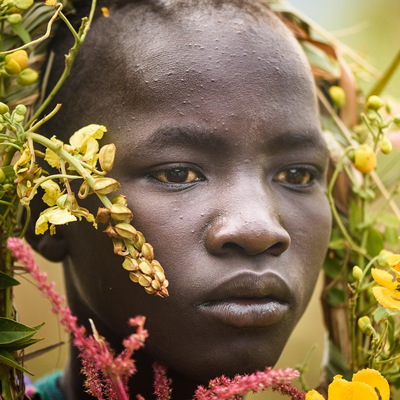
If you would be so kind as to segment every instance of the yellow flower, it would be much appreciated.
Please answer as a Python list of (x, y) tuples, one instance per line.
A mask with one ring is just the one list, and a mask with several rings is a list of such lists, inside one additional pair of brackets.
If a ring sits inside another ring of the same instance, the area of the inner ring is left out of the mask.
[(375, 297), (378, 302), (384, 307), (395, 310), (400, 310), (400, 283), (399, 278), (395, 278), (389, 273), (383, 270), (373, 268), (371, 272), (373, 278), (380, 286), (375, 286), (372, 290)]
[(56, 4), (56, 0), (46, 0), (45, 3), (45, 5), (50, 6), (52, 6)]
[(396, 254), (392, 254), (387, 257), (387, 262), (392, 269), (396, 271), (400, 272), (400, 255)]
[(50, 206), (52, 206), (56, 205), (57, 201), (57, 200), (61, 194), (61, 190), (58, 184), (51, 180), (46, 181), (40, 185), (45, 191), (45, 193), (42, 198), (45, 203)]
[(24, 169), (29, 167), (29, 164), (32, 157), (29, 147), (24, 145), (24, 149), (20, 157), (14, 165), (14, 170), (17, 175), (21, 169)]
[(108, 18), (109, 18), (110, 14), (108, 8), (106, 7), (102, 7), (101, 9), (103, 16), (103, 17)]
[(96, 164), (98, 157), (99, 145), (98, 140), (102, 138), (104, 134), (107, 130), (105, 126), (94, 124), (92, 124), (82, 128), (73, 134), (70, 139), (70, 143), (73, 149), (79, 153), (83, 156), (82, 161), (83, 161), (94, 167)]
[[(351, 382), (343, 379), (341, 375), (335, 375), (333, 382), (329, 385), (328, 392), (328, 400), (390, 400), (390, 389), (387, 380), (377, 371), (373, 369), (365, 369), (354, 374)], [(323, 396), (314, 390), (312, 390), (306, 394), (306, 400), (324, 400)]]
[[(45, 159), (50, 166), (54, 168), (58, 168), (60, 167), (59, 163), (60, 159), (58, 155), (50, 149), (46, 148), (45, 156), (44, 160)], [(63, 142), (60, 140), (56, 139), (56, 135), (51, 138), (51, 141), (58, 145), (63, 146)]]
[(35, 234), (39, 235), (45, 233), (48, 228), (48, 224), (51, 223), (50, 229), (50, 233), (53, 234), (55, 233), (55, 225), (61, 225), (76, 221), (78, 219), (73, 215), (72, 215), (70, 211), (66, 208), (62, 209), (56, 206), (49, 208), (42, 212), (39, 217), (36, 223), (35, 230)]

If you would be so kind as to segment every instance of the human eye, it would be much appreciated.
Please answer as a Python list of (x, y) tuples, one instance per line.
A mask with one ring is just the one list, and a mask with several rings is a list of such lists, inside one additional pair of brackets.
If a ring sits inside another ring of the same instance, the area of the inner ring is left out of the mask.
[(276, 174), (274, 178), (274, 181), (283, 183), (287, 185), (294, 186), (297, 188), (307, 187), (311, 185), (315, 181), (316, 177), (316, 171), (309, 168), (301, 167), (292, 167), (294, 168), (289, 168), (281, 171)]
[(186, 167), (174, 167), (172, 168), (165, 169), (152, 173), (151, 176), (152, 178), (164, 183), (175, 184), (188, 184), (204, 180), (204, 176), (199, 172), (192, 168)]

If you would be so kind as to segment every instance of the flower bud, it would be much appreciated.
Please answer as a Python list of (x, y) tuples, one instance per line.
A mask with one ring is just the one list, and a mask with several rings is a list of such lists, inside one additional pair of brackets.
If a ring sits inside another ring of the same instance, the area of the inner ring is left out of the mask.
[(25, 115), (27, 111), (27, 107), (25, 105), (21, 104), (20, 104), (16, 106), (15, 111), (18, 115)]
[(156, 260), (153, 260), (152, 263), (151, 263), (155, 271), (158, 272), (156, 271), (163, 273), (164, 275), (164, 270), (160, 263)]
[(104, 146), (100, 149), (99, 155), (99, 159), (100, 165), (103, 171), (105, 172), (109, 172), (112, 168), (114, 163), (115, 157), (116, 148), (114, 144), (112, 143), (113, 144), (108, 144)]
[(150, 264), (146, 261), (141, 261), (139, 264), (139, 268), (143, 273), (144, 274), (148, 276), (152, 276), (153, 274), (153, 270)]
[(156, 279), (157, 280), (161, 283), (165, 281), (165, 274), (161, 272), (156, 271), (154, 274), (154, 276)]
[(20, 123), (21, 122), (25, 119), (25, 116), (24, 115), (16, 114), (18, 113), (14, 114), (13, 121)]
[(18, 50), (13, 53), (9, 54), (5, 57), (5, 65), (4, 65), (6, 70), (9, 74), (14, 75), (18, 74), (22, 71), (26, 69), (28, 65), (28, 55), (26, 51), (24, 50)]
[(127, 206), (127, 202), (126, 197), (127, 196), (120, 194), (113, 196), (110, 200), (112, 204), (119, 204), (125, 206)]
[(65, 193), (57, 198), (56, 202), (57, 206), (61, 209), (63, 209), (65, 208), (68, 197), (68, 194)]
[(358, 319), (358, 325), (360, 329), (362, 332), (363, 333), (368, 336), (372, 335), (372, 327), (370, 319), (368, 316), (364, 316)]
[(133, 244), (134, 244), (135, 248), (139, 250), (140, 251), (142, 251), (142, 247), (143, 245), (146, 241), (144, 235), (140, 232), (138, 230), (136, 238)]
[(132, 271), (138, 271), (139, 267), (139, 263), (134, 259), (130, 257), (125, 257), (125, 259), (122, 265), (125, 270)]
[(352, 276), (353, 274), (354, 279), (358, 280), (357, 281), (361, 279), (363, 273), (360, 267), (358, 266), (354, 266), (352, 272)]
[(110, 218), (110, 212), (108, 208), (103, 207), (99, 207), (98, 210), (95, 220), (96, 223), (105, 224), (106, 224), (109, 222)]
[(0, 103), (0, 114), (5, 114), (9, 112), (9, 108), (5, 103), (1, 102)]
[(140, 274), (138, 281), (139, 284), (144, 287), (149, 287), (151, 284), (152, 280), (149, 276), (141, 275)]
[(127, 223), (118, 223), (120, 224), (116, 224), (114, 228), (117, 233), (123, 238), (131, 241), (135, 241), (137, 237), (137, 232), (135, 228), (131, 225)]
[(389, 256), (393, 255), (393, 253), (384, 249), (380, 251), (377, 261), (378, 266), (382, 268), (387, 268), (389, 265), (387, 260)]
[(21, 86), (28, 86), (33, 84), (38, 81), (39, 75), (36, 71), (30, 68), (27, 68), (21, 72), (18, 76), (17, 79), (17, 83)]
[(140, 279), (141, 274), (137, 272), (132, 272), (129, 274), (129, 278), (135, 283), (138, 283), (139, 281), (139, 277)]
[(94, 181), (93, 190), (98, 194), (105, 195), (113, 192), (119, 189), (120, 187), (120, 183), (114, 179), (110, 178), (96, 178)]
[(373, 95), (369, 97), (367, 101), (367, 108), (377, 111), (386, 104), (384, 102), (379, 96)]
[(131, 210), (125, 206), (123, 205), (117, 204), (113, 204), (111, 205), (110, 210), (111, 216), (115, 222), (129, 222), (133, 219), (133, 215)]
[(144, 243), (141, 250), (143, 257), (144, 257), (151, 262), (154, 258), (154, 251), (152, 245), (148, 243)]
[(29, 8), (33, 5), (34, 0), (16, 0), (15, 5), (18, 9), (23, 10), (27, 10)]
[(6, 180), (6, 176), (3, 170), (4, 169), (0, 169), (0, 184), (3, 184)]
[(400, 125), (400, 114), (394, 116), (393, 121), (395, 124)]
[(341, 87), (337, 86), (331, 86), (329, 89), (329, 94), (333, 102), (340, 108), (344, 106), (346, 102), (346, 95), (344, 91)]
[(17, 14), (12, 14), (7, 17), (7, 22), (13, 25), (16, 24), (20, 23), (22, 21), (22, 17), (21, 15), (16, 13)]
[(373, 150), (370, 146), (366, 144), (362, 144), (355, 152), (354, 166), (358, 170), (363, 173), (367, 173), (373, 171), (376, 165), (377, 161), (376, 155)]
[(383, 138), (385, 139), (382, 139), (380, 147), (381, 151), (383, 154), (387, 154), (391, 153), (393, 147), (392, 144), (388, 138)]

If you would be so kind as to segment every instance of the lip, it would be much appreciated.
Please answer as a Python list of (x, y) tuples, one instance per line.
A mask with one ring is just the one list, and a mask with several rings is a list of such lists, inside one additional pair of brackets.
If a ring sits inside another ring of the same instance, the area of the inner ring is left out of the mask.
[(224, 281), (211, 291), (209, 295), (210, 300), (208, 300), (199, 305), (200, 310), (208, 316), (221, 322), (229, 326), (239, 328), (259, 328), (272, 326), (283, 320), (288, 314), (293, 303), (293, 294), (288, 284), (278, 275), (274, 272), (268, 272), (261, 274), (246, 271), (238, 274)]

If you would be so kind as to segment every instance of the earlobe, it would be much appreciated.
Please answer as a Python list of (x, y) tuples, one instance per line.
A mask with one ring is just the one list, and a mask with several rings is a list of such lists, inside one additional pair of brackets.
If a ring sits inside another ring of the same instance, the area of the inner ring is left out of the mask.
[(33, 249), (39, 253), (44, 257), (50, 261), (55, 262), (60, 262), (64, 260), (68, 254), (68, 249), (67, 242), (62, 233), (56, 232), (58, 233), (54, 235), (50, 235), (49, 230), (43, 234), (37, 236), (31, 226), (27, 232), (25, 236), (26, 239)]

